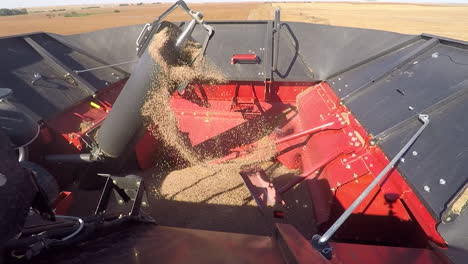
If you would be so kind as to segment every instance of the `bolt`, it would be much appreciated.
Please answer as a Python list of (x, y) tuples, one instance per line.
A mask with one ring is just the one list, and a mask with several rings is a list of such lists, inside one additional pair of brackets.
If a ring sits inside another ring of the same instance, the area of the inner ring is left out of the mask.
[(373, 164), (370, 164), (369, 167), (373, 167)]
[(366, 156), (363, 158), (366, 160), (368, 160), (368, 157)]
[(361, 145), (359, 144), (361, 143), (357, 142), (353, 145), (357, 147)]
[(351, 169), (351, 166), (349, 164), (344, 167), (347, 169)]
[(345, 84), (345, 87), (348, 87), (348, 84)]
[(140, 182), (139, 181), (135, 183), (137, 184), (135, 185), (140, 186)]
[(345, 158), (344, 157), (343, 162), (347, 162), (347, 159)]
[(414, 107), (410, 106), (407, 108), (410, 110), (414, 110)]
[(446, 184), (446, 180), (442, 178), (440, 179), (439, 180), (439, 184), (444, 185)]
[(142, 206), (146, 207), (147, 206), (149, 205), (145, 202), (142, 202)]
[(448, 217), (445, 219), (446, 221), (447, 222), (451, 221), (451, 217)]
[(354, 153), (350, 156), (355, 157), (356, 157), (356, 154)]
[(340, 76), (338, 79), (339, 80), (341, 80)]
[(119, 205), (121, 205), (125, 202), (124, 201), (119, 199), (118, 202)]
[(400, 160), (403, 164), (405, 162), (405, 158), (401, 157), (403, 158), (400, 158)]
[(430, 187), (426, 185), (426, 187), (425, 185), (423, 189), (425, 190), (423, 191), (430, 192), (431, 187), (430, 189)]
[(350, 136), (353, 136), (353, 134), (354, 133), (350, 132), (349, 131), (348, 136), (352, 137)]
[(357, 141), (357, 137), (352, 137), (351, 141), (352, 140), (353, 141)]
[(412, 154), (413, 156), (417, 156), (418, 154), (418, 152), (417, 151), (413, 151)]
[(116, 186), (117, 182), (116, 180), (115, 180), (113, 180), (113, 184), (115, 184)]
[(2, 173), (0, 173), (0, 186), (2, 186), (6, 184), (7, 180), (6, 176)]
[(431, 54), (432, 58), (437, 58), (439, 55), (439, 53), (435, 52), (437, 53), (433, 53), (432, 56)]
[(376, 145), (376, 141), (374, 140), (370, 140), (369, 144), (372, 146)]

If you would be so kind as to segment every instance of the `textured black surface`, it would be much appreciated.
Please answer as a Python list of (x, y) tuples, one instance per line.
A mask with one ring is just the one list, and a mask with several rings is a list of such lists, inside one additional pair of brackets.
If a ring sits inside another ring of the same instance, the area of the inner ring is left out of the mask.
[(455, 263), (466, 263), (468, 256), (468, 211), (464, 210), (466, 211), (459, 216), (458, 216), (455, 221), (445, 224), (441, 224), (437, 227), (439, 232), (444, 238), (449, 245), (446, 255)]
[[(54, 69), (35, 51), (21, 38), (12, 38), (0, 39), (0, 62), (0, 86), (12, 89), (13, 93), (12, 100), (17, 101), (23, 104), (33, 112), (37, 119), (46, 118), (70, 106), (89, 95), (75, 86), (68, 83), (64, 80), (62, 73)], [(43, 79), (39, 80), (32, 85), (35, 73), (42, 75)]]

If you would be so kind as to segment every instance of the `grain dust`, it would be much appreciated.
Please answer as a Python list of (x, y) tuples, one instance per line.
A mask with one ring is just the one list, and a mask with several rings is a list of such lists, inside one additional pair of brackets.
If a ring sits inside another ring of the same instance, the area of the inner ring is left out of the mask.
[(187, 139), (182, 136), (179, 131), (177, 118), (170, 105), (170, 100), (179, 85), (192, 84), (211, 84), (222, 83), (226, 81), (224, 75), (211, 63), (205, 58), (200, 55), (201, 48), (199, 44), (189, 40), (181, 49), (176, 49), (175, 44), (177, 36), (180, 31), (178, 27), (171, 23), (163, 21), (162, 30), (156, 34), (149, 46), (149, 54), (157, 63), (154, 70), (155, 74), (152, 81), (152, 88), (148, 95), (145, 103), (142, 109), (142, 114), (146, 121), (147, 125), (154, 136), (161, 139), (168, 148), (173, 150), (177, 153), (176, 158), (183, 162), (193, 165), (198, 163), (200, 159), (192, 149)]
[(259, 140), (255, 148), (246, 155), (221, 163), (209, 160), (226, 155), (220, 151), (223, 145), (243, 144), (240, 142), (229, 142), (236, 139), (215, 140), (214, 145), (209, 147), (207, 151), (195, 151), (191, 145), (189, 139), (179, 132), (177, 118), (170, 104), (171, 97), (180, 85), (191, 84), (205, 84), (212, 85), (226, 82), (224, 75), (209, 61), (199, 55), (201, 48), (199, 44), (191, 41), (187, 42), (180, 50), (176, 49), (174, 45), (180, 28), (167, 22), (165, 27), (157, 34), (149, 47), (149, 53), (159, 66), (155, 66), (152, 87), (142, 110), (142, 114), (147, 122), (148, 127), (155, 137), (164, 142), (166, 155), (170, 156), (186, 166), (180, 170), (166, 165), (166, 170), (159, 170), (153, 177), (159, 182), (153, 190), (155, 197), (160, 200), (236, 206), (254, 205), (252, 198), (240, 175), (240, 171), (253, 167), (268, 167), (276, 152), (275, 144), (270, 139), (265, 131), (271, 131), (271, 122), (260, 122), (257, 128), (251, 130)]

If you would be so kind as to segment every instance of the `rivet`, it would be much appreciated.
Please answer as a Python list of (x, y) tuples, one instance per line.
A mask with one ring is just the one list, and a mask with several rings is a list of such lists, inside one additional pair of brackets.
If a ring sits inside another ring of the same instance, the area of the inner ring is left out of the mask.
[(6, 184), (7, 182), (7, 177), (2, 173), (0, 173), (0, 186), (2, 186)]
[(348, 84), (345, 84), (345, 87), (348, 87)]
[(403, 164), (405, 162), (405, 158), (401, 157), (403, 158), (400, 158), (400, 160)]
[(446, 180), (442, 178), (440, 179), (439, 180), (439, 184), (444, 185), (446, 184)]
[(368, 160), (368, 157), (366, 156), (363, 158), (366, 160)]
[(417, 156), (418, 154), (418, 152), (417, 151), (413, 151), (412, 154), (413, 156)]
[(361, 145), (359, 144), (361, 143), (357, 142), (353, 145), (357, 147)]
[(344, 157), (343, 162), (347, 162), (347, 159), (345, 158)]
[(373, 164), (370, 164), (369, 167), (373, 167)]
[(423, 189), (425, 190), (423, 191), (430, 192), (431, 187), (430, 189), (430, 187), (426, 185), (426, 187), (425, 185)]
[(346, 169), (350, 169), (351, 167), (349, 164), (345, 166)]
[(339, 80), (341, 80), (340, 76), (338, 79)]
[(350, 132), (349, 131), (348, 136), (353, 136), (353, 134), (354, 133)]
[(356, 157), (356, 154), (354, 153), (350, 156), (355, 157)]

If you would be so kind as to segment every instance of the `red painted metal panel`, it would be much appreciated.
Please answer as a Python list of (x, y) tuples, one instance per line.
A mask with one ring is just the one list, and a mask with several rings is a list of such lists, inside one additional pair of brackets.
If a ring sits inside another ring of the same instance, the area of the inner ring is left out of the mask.
[[(339, 215), (360, 193), (367, 185), (389, 162), (379, 147), (369, 145), (370, 136), (349, 111), (346, 107), (339, 104), (339, 99), (325, 82), (312, 87), (298, 96), (297, 103), (299, 114), (287, 128), (292, 134), (322, 124), (329, 116), (338, 115), (347, 125), (341, 130), (327, 130), (317, 133), (306, 139), (302, 138), (278, 145), (279, 152), (302, 143), (301, 148), (296, 148), (291, 151), (284, 152), (278, 158), (282, 163), (291, 166), (299, 165), (302, 170), (306, 172), (314, 169), (329, 157), (336, 155), (336, 151), (348, 147), (354, 147), (354, 150), (344, 153), (328, 164), (308, 182), (313, 200), (317, 221), (327, 228)], [(405, 230), (418, 229), (420, 226), (428, 238), (440, 245), (446, 244), (435, 229), (435, 221), (398, 172), (394, 170), (388, 178), (357, 210), (352, 216), (360, 216), (360, 221), (372, 219), (371, 223), (380, 227), (379, 232), (383, 233), (382, 237), (377, 237), (365, 227), (356, 222), (347, 223), (347, 227), (341, 229), (349, 231), (337, 234), (344, 239), (375, 241), (398, 244), (406, 240), (412, 240), (410, 236), (416, 233), (403, 232)], [(426, 243), (426, 237), (419, 236), (419, 245)], [(390, 205), (387, 199), (392, 196), (398, 197)], [(299, 156), (301, 163), (296, 163)], [(392, 236), (392, 233), (400, 233)]]

